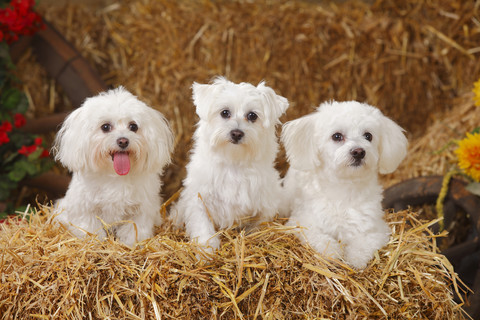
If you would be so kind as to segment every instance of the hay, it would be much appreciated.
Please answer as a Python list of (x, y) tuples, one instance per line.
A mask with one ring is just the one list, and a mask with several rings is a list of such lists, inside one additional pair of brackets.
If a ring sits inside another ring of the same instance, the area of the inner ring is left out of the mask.
[[(98, 70), (109, 86), (123, 85), (165, 114), (172, 124), (176, 135), (176, 146), (173, 165), (166, 172), (164, 193), (169, 196), (180, 188), (196, 118), (192, 104), (190, 87), (193, 81), (207, 82), (215, 75), (225, 75), (234, 81), (258, 82), (263, 79), (278, 92), (289, 99), (291, 106), (282, 122), (311, 112), (321, 101), (355, 99), (376, 105), (407, 129), (410, 137), (419, 138), (437, 115), (455, 107), (455, 99), (472, 86), (473, 81), (480, 77), (480, 64), (476, 62), (480, 49), (480, 23), (477, 19), (479, 1), (377, 1), (372, 6), (358, 0), (337, 4), (330, 2), (274, 1), (152, 1), (104, 1), (100, 4), (86, 6), (79, 3), (54, 3), (47, 0), (39, 2), (38, 9), (80, 52)], [(29, 114), (35, 117), (71, 109), (60, 88), (40, 71), (32, 56), (28, 55), (18, 63), (18, 73), (35, 107)], [(284, 172), (287, 164), (281, 155), (278, 168)]]
[(208, 261), (196, 259), (203, 254), (196, 245), (188, 243), (183, 232), (173, 230), (169, 224), (165, 225), (154, 238), (143, 242), (141, 247), (132, 250), (111, 239), (101, 242), (92, 237), (81, 240), (70, 236), (49, 221), (50, 207), (42, 207), (40, 212), (30, 216), (30, 220), (0, 225), (1, 256), (0, 261), (0, 312), (4, 319), (16, 318), (109, 319), (190, 319), (210, 318), (237, 319), (311, 319), (315, 318), (356, 319), (466, 319), (458, 303), (453, 302), (453, 291), (462, 294), (461, 285), (448, 260), (437, 252), (435, 237), (427, 228), (434, 222), (419, 221), (416, 213), (407, 211), (387, 214), (393, 233), (391, 241), (378, 254), (364, 271), (355, 271), (339, 262), (329, 262), (299, 243), (292, 230), (278, 223), (272, 223), (250, 234), (232, 229), (222, 234), (222, 246), (217, 254), (208, 256)]
[(476, 17), (478, 6), (475, 2), (439, 1), (430, 2), (405, 1), (400, 2), (378, 1), (371, 6), (357, 0), (337, 5), (332, 3), (323, 5), (313, 2), (285, 1), (157, 1), (147, 0), (114, 2), (101, 9), (75, 5), (51, 6), (39, 9), (102, 73), (107, 83), (114, 85), (123, 84), (164, 112), (175, 124), (176, 132), (190, 138), (193, 116), (190, 87), (193, 81), (205, 82), (215, 75), (225, 75), (235, 81), (246, 81), (257, 83), (263, 79), (293, 103), (287, 118), (295, 118), (308, 112), (321, 102), (332, 98), (340, 100), (355, 99), (377, 105), (410, 131), (415, 132), (424, 128), (425, 121), (433, 112), (445, 110), (452, 106), (447, 102), (457, 96), (461, 89), (471, 85), (480, 75), (480, 67), (475, 59), (480, 51), (480, 24)]

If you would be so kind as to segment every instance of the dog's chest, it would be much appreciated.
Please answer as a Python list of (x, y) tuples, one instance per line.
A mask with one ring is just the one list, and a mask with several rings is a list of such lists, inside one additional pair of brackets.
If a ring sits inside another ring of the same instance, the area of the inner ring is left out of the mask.
[(108, 223), (121, 219), (126, 220), (137, 214), (142, 206), (142, 204), (150, 200), (145, 197), (148, 193), (147, 186), (138, 183), (134, 184), (109, 182), (102, 185), (98, 185), (88, 190), (89, 197), (88, 198), (94, 212)]
[(232, 169), (221, 172), (216, 171), (209, 177), (207, 182), (202, 186), (203, 192), (201, 192), (204, 201), (213, 216), (218, 216), (219, 219), (236, 220), (246, 217), (254, 216), (265, 208), (271, 206), (274, 199), (273, 195), (276, 190), (275, 181), (268, 170), (260, 172), (251, 169), (241, 170)]
[(309, 190), (304, 194), (302, 201), (296, 204), (302, 209), (297, 214), (308, 220), (318, 224), (324, 230), (336, 237), (340, 234), (348, 234), (355, 231), (365, 231), (371, 229), (376, 223), (382, 219), (383, 213), (381, 206), (381, 194), (380, 189), (375, 187), (363, 189), (361, 188), (347, 188), (349, 187), (337, 188), (332, 187), (328, 188), (317, 189), (314, 193)]
[(265, 183), (257, 173), (250, 170), (227, 170), (221, 175), (211, 177), (211, 184), (213, 188), (215, 196), (219, 201), (231, 203), (251, 203), (259, 195)]

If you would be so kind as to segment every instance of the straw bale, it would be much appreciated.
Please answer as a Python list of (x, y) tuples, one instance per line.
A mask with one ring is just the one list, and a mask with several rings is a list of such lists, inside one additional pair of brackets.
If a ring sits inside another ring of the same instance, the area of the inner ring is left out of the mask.
[(338, 261), (325, 260), (311, 249), (299, 243), (291, 227), (285, 227), (278, 221), (248, 233), (242, 230), (230, 229), (222, 234), (223, 243), (217, 254), (209, 255), (187, 241), (182, 231), (174, 230), (168, 224), (162, 227), (154, 238), (144, 241), (136, 249), (130, 249), (111, 239), (102, 242), (93, 237), (82, 239), (75, 238), (51, 222), (51, 207), (42, 206), (37, 214), (29, 215), (27, 220), (0, 225), (0, 312), (4, 319), (17, 318), (108, 319), (183, 319), (216, 318), (227, 319), (300, 319), (326, 318), (345, 319), (466, 319), (459, 305), (453, 299), (454, 291), (463, 294), (463, 288), (447, 259), (437, 252), (436, 237), (428, 228), (433, 222), (420, 221), (415, 212), (404, 211), (387, 215), (393, 234), (391, 241), (382, 249), (365, 270), (355, 271)]

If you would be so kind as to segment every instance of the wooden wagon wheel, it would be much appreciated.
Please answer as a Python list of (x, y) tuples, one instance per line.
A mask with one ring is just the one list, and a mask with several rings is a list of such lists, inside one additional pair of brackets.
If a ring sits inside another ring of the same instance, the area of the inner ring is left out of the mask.
[[(472, 228), (471, 237), (464, 242), (450, 247), (442, 252), (454, 266), (459, 266), (464, 258), (476, 253), (480, 253), (480, 197), (473, 195), (465, 189), (466, 183), (457, 179), (452, 179), (450, 182), (448, 193), (445, 199), (444, 211), (445, 217), (445, 226), (449, 225), (455, 217), (456, 210), (460, 209), (468, 218)], [(405, 209), (409, 206), (414, 206), (426, 204), (434, 204), (440, 192), (442, 186), (443, 176), (432, 176), (428, 177), (422, 177), (404, 181), (385, 190), (384, 195), (383, 207), (397, 210), (401, 210)], [(468, 298), (470, 305), (464, 309), (475, 319), (480, 319), (480, 267), (478, 265), (473, 282), (473, 293)]]
[[(33, 37), (25, 37), (12, 45), (11, 50), (12, 57), (19, 57), (26, 48), (31, 47), (35, 55), (38, 62), (45, 68), (47, 72), (62, 88), (74, 107), (75, 108), (79, 107), (87, 97), (93, 96), (108, 89), (107, 86), (98, 74), (71, 44), (48, 22), (44, 21), (46, 28), (38, 32)], [(61, 196), (66, 192), (71, 177), (56, 174), (52, 172), (48, 172), (34, 178), (23, 181), (23, 184), (32, 187), (43, 189), (57, 196)], [(50, 132), (56, 130), (69, 112), (62, 112), (36, 119), (27, 119), (27, 123), (22, 129), (28, 132), (40, 134)]]

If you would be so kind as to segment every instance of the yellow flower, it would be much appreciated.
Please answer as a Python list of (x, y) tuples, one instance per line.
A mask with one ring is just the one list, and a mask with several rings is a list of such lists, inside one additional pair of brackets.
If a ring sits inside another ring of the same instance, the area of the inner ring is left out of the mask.
[(472, 91), (473, 91), (474, 95), (474, 102), (477, 107), (480, 106), (480, 79), (474, 83), (474, 87)]
[(461, 169), (468, 175), (476, 181), (480, 181), (480, 133), (470, 134), (472, 133), (467, 133), (465, 138), (458, 143), (459, 147), (455, 150), (458, 160), (458, 164)]

